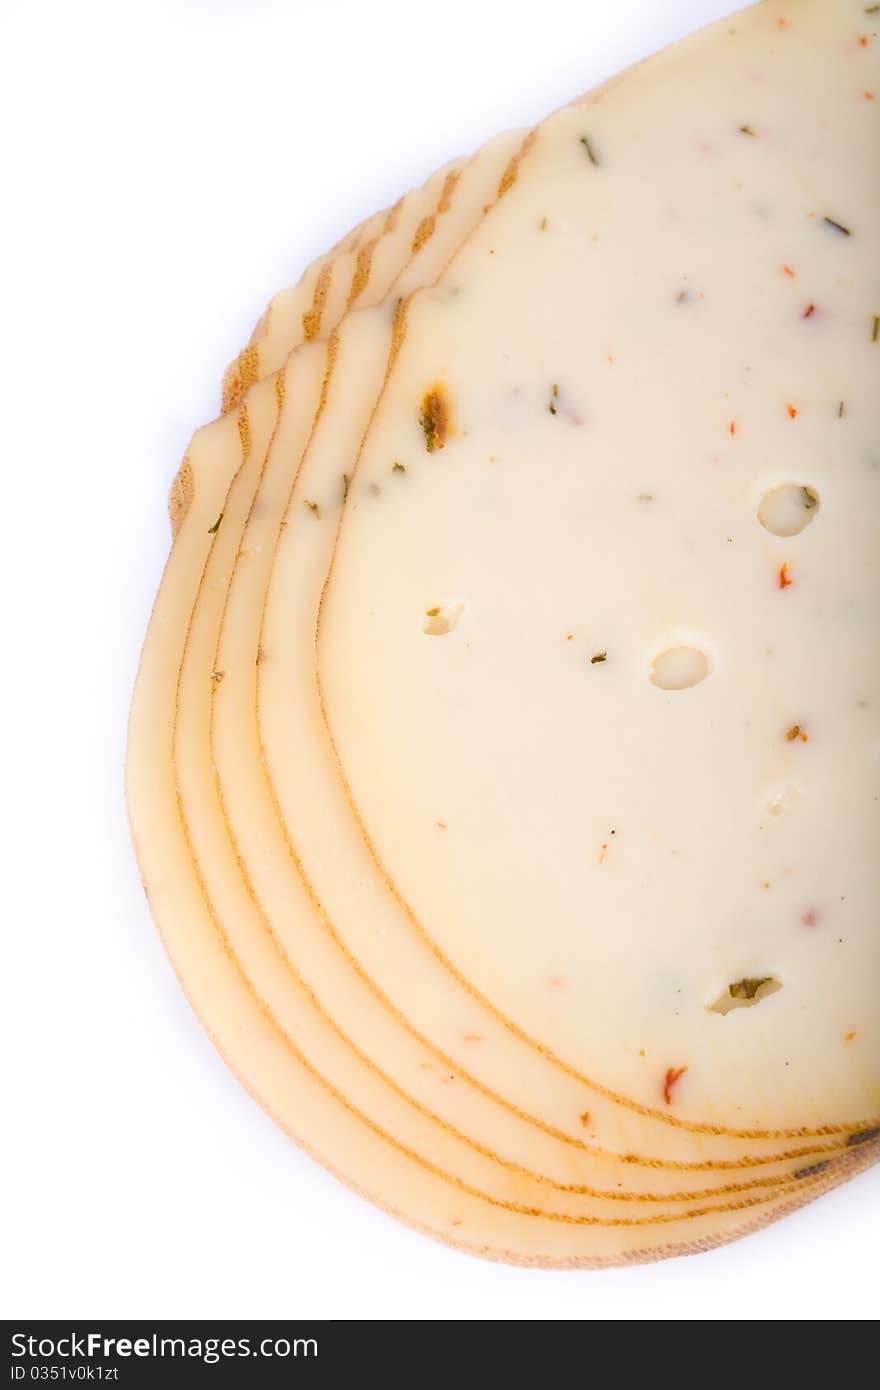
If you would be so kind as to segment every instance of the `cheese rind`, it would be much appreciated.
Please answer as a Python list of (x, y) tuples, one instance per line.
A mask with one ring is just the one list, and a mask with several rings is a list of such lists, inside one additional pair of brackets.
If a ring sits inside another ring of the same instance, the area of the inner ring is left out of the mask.
[[(315, 261), (295, 286), (276, 294), (262, 315), (246, 348), (237, 356), (224, 373), (222, 400), (223, 414), (237, 406), (253, 383), (281, 369), (289, 353), (304, 341), (326, 337), (349, 307), (354, 306), (369, 283), (373, 303), (389, 292), (402, 267), (435, 233), (438, 220), (449, 213), (464, 161), (458, 159), (438, 171), (420, 188), (413, 190), (384, 213), (368, 220), (329, 254)], [(513, 142), (518, 138), (513, 134), (501, 138)]]

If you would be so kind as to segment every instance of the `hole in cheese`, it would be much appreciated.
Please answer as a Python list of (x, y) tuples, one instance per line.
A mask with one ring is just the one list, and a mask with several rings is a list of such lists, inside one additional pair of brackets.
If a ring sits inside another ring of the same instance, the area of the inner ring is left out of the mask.
[(768, 490), (762, 498), (757, 513), (758, 519), (766, 529), (777, 536), (786, 537), (797, 535), (809, 525), (818, 511), (820, 503), (818, 493), (811, 487), (800, 484), (788, 483)]
[(461, 603), (446, 606), (440, 605), (427, 609), (423, 626), (423, 631), (428, 635), (446, 635), (453, 631), (457, 625), (464, 610), (465, 605)]
[(695, 686), (705, 679), (710, 669), (708, 656), (700, 648), (690, 645), (678, 645), (665, 649), (652, 659), (650, 669), (650, 678), (653, 684), (661, 689), (672, 691), (682, 690)]
[(736, 1009), (753, 1006), (782, 989), (782, 982), (771, 976), (759, 976), (757, 977), (744, 977), (728, 984), (721, 996), (713, 1003), (707, 1007), (709, 1011), (724, 1015)]

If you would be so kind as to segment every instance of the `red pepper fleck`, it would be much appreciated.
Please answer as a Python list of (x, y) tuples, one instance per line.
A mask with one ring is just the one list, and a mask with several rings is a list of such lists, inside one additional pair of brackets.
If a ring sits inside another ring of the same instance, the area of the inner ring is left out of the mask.
[(672, 1090), (680, 1079), (687, 1071), (687, 1067), (683, 1066), (678, 1068), (668, 1068), (666, 1074), (663, 1087), (663, 1092), (664, 1100), (667, 1105), (671, 1105), (672, 1101)]
[(734, 436), (736, 432), (736, 422), (732, 420), (729, 424), (729, 433)]
[(779, 588), (783, 590), (790, 586), (793, 582), (789, 572), (788, 562), (784, 562), (780, 568), (778, 575), (778, 580)]
[(552, 988), (564, 988), (564, 981), (558, 977), (553, 977), (548, 980), (548, 986)]
[(859, 45), (863, 47), (868, 47), (869, 39), (867, 35), (860, 35), (858, 38)]
[(786, 408), (789, 418), (794, 419), (798, 416), (798, 409), (794, 405), (789, 403)]
[(864, 98), (871, 101), (875, 100), (875, 93), (869, 90), (865, 90), (863, 94)]
[(812, 927), (816, 926), (818, 919), (818, 915), (816, 911), (812, 909), (803, 912), (801, 919), (802, 924), (808, 927)]
[(803, 730), (799, 724), (796, 724), (787, 730), (786, 736), (787, 740), (791, 742), (799, 739), (803, 742), (809, 741), (809, 735)]
[(802, 317), (805, 319), (811, 317), (815, 310), (815, 305), (810, 302), (803, 312)]
[(845, 1041), (849, 1042), (855, 1039), (857, 1035), (856, 1031), (854, 1030), (845, 1034)]
[(790, 278), (796, 278), (796, 273), (792, 267), (787, 264), (783, 266), (783, 271), (786, 276)]
[(585, 1110), (580, 1116), (580, 1121), (583, 1126), (588, 1126), (590, 1122), (590, 1112)]
[(609, 847), (607, 842), (603, 842), (600, 846), (600, 852), (598, 858), (598, 862), (600, 865), (604, 863), (607, 853)]

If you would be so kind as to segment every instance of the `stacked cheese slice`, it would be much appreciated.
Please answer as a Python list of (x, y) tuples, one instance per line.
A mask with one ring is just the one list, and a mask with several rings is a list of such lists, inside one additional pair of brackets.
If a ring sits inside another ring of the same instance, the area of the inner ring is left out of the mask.
[(175, 539), (145, 644), (132, 714), (128, 774), (132, 826), (151, 909), (186, 993), (232, 1070), (279, 1124), (342, 1179), (417, 1228), (475, 1253), (534, 1265), (602, 1265), (703, 1249), (777, 1219), (876, 1159), (880, 1110), (880, 628), (880, 396), (880, 84), (878, 16), (853, 0), (770, 0), (666, 52), (529, 131), (500, 136), (359, 228), (272, 303), (224, 382), (224, 415), (196, 433), (171, 493)]

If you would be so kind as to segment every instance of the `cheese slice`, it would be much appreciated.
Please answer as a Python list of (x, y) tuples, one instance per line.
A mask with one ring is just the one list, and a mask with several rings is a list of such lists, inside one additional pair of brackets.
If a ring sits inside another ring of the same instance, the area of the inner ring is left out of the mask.
[[(236, 863), (225, 839), (215, 804), (213, 818), (209, 807), (214, 790), (213, 775), (204, 756), (202, 731), (206, 722), (204, 703), (213, 689), (219, 710), (229, 709), (231, 695), (254, 671), (259, 607), (252, 613), (249, 651), (242, 648), (235, 640), (215, 656), (211, 646), (200, 651), (206, 637), (210, 645), (212, 624), (218, 621), (223, 595), (214, 573), (224, 576), (231, 563), (234, 575), (249, 584), (272, 551), (269, 542), (281, 516), (278, 503), (267, 500), (265, 485), (254, 507), (241, 487), (249, 475), (258, 476), (262, 465), (260, 446), (255, 443), (254, 418), (261, 423), (257, 438), (264, 441), (271, 437), (270, 460), (293, 467), (303, 445), (303, 419), (294, 410), (301, 402), (319, 397), (320, 376), (315, 373), (314, 358), (299, 356), (299, 368), (282, 388), (285, 414), (271, 425), (271, 398), (267, 390), (251, 402), (238, 433), (246, 443), (241, 471), (235, 477), (235, 497), (217, 498), (218, 518), (223, 514), (212, 545), (210, 563), (199, 586), (202, 600), (186, 637), (186, 659), (177, 686), (176, 772), (187, 833), (210, 899), (219, 913), (218, 903), (231, 904), (223, 913), (227, 931), (240, 957), (246, 957), (252, 980), (265, 969), (265, 947), (269, 945), (269, 966), (277, 965), (277, 954), (270, 943), (263, 943), (263, 965), (260, 963), (260, 944), (244, 936), (249, 917), (252, 933), (262, 930), (255, 903), (248, 903), (239, 875), (239, 862), (254, 863), (248, 871), (261, 886), (258, 876), (262, 871), (270, 834), (263, 840), (253, 792), (249, 786), (243, 796), (244, 819), (235, 843), (241, 859)], [(464, 1158), (471, 1164), (501, 1138), (505, 1149), (500, 1182), (503, 1190), (509, 1184), (511, 1171), (524, 1181), (535, 1172), (534, 1181), (550, 1185), (564, 1194), (605, 1195), (617, 1203), (627, 1194), (609, 1163), (598, 1169), (582, 1163), (585, 1171), (574, 1172), (572, 1165), (596, 1147), (577, 1134), (564, 1133), (557, 1137), (533, 1125), (525, 1129), (509, 1105), (490, 1126), (480, 1112), (484, 1108), (484, 1092), (469, 1082), (465, 1072), (460, 1077), (467, 1092), (463, 1103), (450, 1098), (448, 1064), (439, 1066), (436, 1054), (414, 1045), (411, 1035), (403, 1038), (409, 1053), (402, 1049), (394, 1027), (389, 1028), (378, 1006), (379, 1001), (361, 987), (361, 997), (347, 1013), (356, 1026), (361, 1026), (360, 1050), (364, 1055), (377, 1035), (383, 1040), (385, 1065), (390, 1063), (391, 1084), (400, 1087), (414, 1073), (417, 1081), (424, 1081), (423, 1094), (414, 1098), (419, 1116), (432, 1105), (448, 1134), (458, 1127), (453, 1148), (465, 1146)], [(335, 389), (346, 385), (340, 404), (354, 430), (347, 447), (354, 448), (367, 415), (370, 399), (378, 392), (392, 324), (389, 314), (352, 320), (345, 362), (338, 360), (342, 344), (335, 343), (333, 350), (337, 366), (331, 381)], [(751, 1193), (756, 1202), (762, 1200), (763, 1192), (781, 1174), (769, 1171), (728, 1173), (728, 1167), (746, 1168), (744, 1163), (715, 1162), (697, 1150), (691, 1166), (713, 1171), (717, 1166), (724, 1174), (708, 1186), (690, 1179), (683, 1184), (677, 1170), (685, 1166), (680, 1160), (668, 1160), (669, 1174), (662, 1172), (658, 1181), (657, 1168), (665, 1165), (652, 1157), (644, 1172), (636, 1171), (632, 1185), (640, 1200), (654, 1202), (668, 1190), (672, 1201), (705, 1201), (713, 1191), (727, 1205), (736, 1193)], [(320, 503), (303, 499), (303, 514), (308, 517), (309, 535), (329, 542), (327, 527), (310, 530), (326, 505), (328, 515), (342, 497), (341, 478), (315, 462), (321, 451), (311, 446), (312, 474), (322, 490)], [(281, 924), (279, 936), (289, 958), (301, 954), (301, 938), (307, 928), (311, 905), (301, 889), (297, 916), (292, 916), (290, 902), (282, 903), (275, 921)], [(815, 1150), (799, 1149), (781, 1166), (782, 1176), (790, 1184), (801, 1180), (795, 1175), (812, 1166), (804, 1161)], [(305, 1005), (289, 985), (286, 995), (282, 984), (280, 1015), (300, 1024)], [(346, 961), (338, 959), (335, 974), (321, 996), (337, 1006), (344, 996)], [(247, 726), (233, 708), (228, 756), (234, 768), (240, 760), (243, 728)], [(332, 461), (341, 447), (335, 429), (325, 434), (324, 454)], [(218, 781), (226, 784), (224, 799), (228, 814), (233, 801), (229, 793), (229, 779), (224, 777), (225, 758), (217, 752)], [(568, 1129), (587, 1130), (587, 1116), (581, 1110), (575, 1116), (569, 1103)], [(629, 1154), (638, 1138), (630, 1117), (621, 1142)], [(366, 391), (350, 375), (361, 364), (371, 372)], [(240, 440), (227, 430), (227, 443), (232, 447), (229, 472), (232, 473)], [(542, 1141), (548, 1156), (540, 1172), (527, 1166), (539, 1158)], [(382, 340), (371, 344), (365, 335), (370, 324), (383, 332)], [(310, 959), (306, 979), (307, 988), (315, 989), (314, 964)], [(240, 542), (238, 529), (248, 508), (248, 529)], [(311, 585), (312, 623), (319, 589)], [(411, 1123), (413, 1106), (397, 1106)], [(374, 1018), (365, 1018), (364, 1003), (373, 1004)], [(271, 974), (261, 993), (272, 996)], [(360, 415), (352, 414), (352, 405), (360, 400)], [(319, 941), (325, 926), (317, 920), (317, 936)], [(223, 877), (224, 848), (226, 873), (231, 873), (231, 882)], [(255, 845), (255, 860), (249, 861), (248, 850)], [(484, 1134), (474, 1139), (474, 1123)], [(210, 684), (205, 679), (206, 671), (214, 671)], [(284, 937), (286, 923), (296, 924)], [(158, 727), (151, 722), (151, 732), (155, 735)], [(427, 1146), (427, 1152), (436, 1151), (436, 1145)], [(546, 1166), (556, 1177), (547, 1177)], [(249, 846), (246, 837), (254, 829)], [(457, 1140), (466, 1129), (468, 1137)], [(154, 910), (161, 911), (154, 897)], [(535, 1129), (539, 1143), (536, 1155)]]
[[(382, 375), (375, 338), (381, 327), (387, 344), (391, 327), (376, 315), (356, 315), (340, 330), (324, 411), (302, 462), (290, 463), (286, 448), (273, 449), (233, 571), (214, 665), (225, 674), (212, 699), (212, 750), (227, 821), (239, 862), (247, 863), (250, 885), (282, 950), (344, 1023), (348, 1036), (394, 1080), (450, 1124), (555, 1182), (564, 1181), (586, 1154), (606, 1159), (613, 1148), (629, 1158), (623, 1190), (676, 1194), (691, 1187), (678, 1171), (689, 1166), (726, 1173), (713, 1181), (720, 1192), (767, 1184), (768, 1168), (756, 1176), (747, 1170), (758, 1165), (753, 1144), (738, 1144), (739, 1160), (713, 1136), (646, 1133), (644, 1120), (567, 1078), (551, 1075), (545, 1062), (509, 1038), (445, 980), (435, 981), (434, 961), (413, 954), (411, 936), (357, 838), (327, 754), (314, 683), (313, 634), (321, 581), (346, 483), (338, 473), (339, 458), (357, 447), (358, 434)], [(791, 1176), (805, 1168), (810, 1150), (796, 1145), (794, 1155), (774, 1171)], [(269, 568), (274, 576), (263, 626), (258, 620)], [(252, 706), (259, 695), (262, 742), (258, 742)], [(405, 486), (406, 478), (391, 467), (386, 485)], [(216, 843), (205, 857), (215, 869), (222, 857)], [(192, 742), (181, 730), (179, 760)], [(233, 914), (237, 925), (244, 920), (244, 903)], [(218, 569), (225, 573), (228, 561), (217, 555)]]
[[(260, 794), (258, 753), (243, 740), (259, 638), (259, 571), (271, 562), (275, 504), (268, 504), (262, 487), (258, 507), (251, 516), (236, 559), (237, 535), (228, 506), (224, 506), (224, 530), (212, 555), (207, 577), (209, 593), (213, 571), (225, 576), (228, 565), (232, 563), (233, 579), (225, 612), (224, 639), (216, 653), (206, 647), (199, 657), (191, 636), (185, 673), (192, 688), (183, 684), (177, 733), (177, 764), (189, 817), (198, 827), (206, 821), (197, 811), (212, 792), (210, 780), (205, 794), (205, 763), (199, 732), (205, 722), (205, 663), (217, 673), (214, 704), (216, 732), (222, 736), (225, 716), (226, 743), (216, 735), (213, 748), (227, 816), (233, 824), (238, 865), (227, 851), (226, 870), (237, 880), (239, 863), (247, 863), (255, 895), (263, 905), (274, 900), (279, 904), (271, 915), (286, 954), (300, 960), (309, 902), (295, 882), (279, 897), (273, 874), (264, 872), (272, 831), (257, 815)], [(342, 496), (344, 482), (333, 464), (355, 448), (379, 385), (390, 336), (390, 317), (384, 313), (376, 325), (350, 323), (346, 345), (336, 342), (332, 393), (343, 392), (335, 415), (329, 408), (322, 417), (322, 438), (311, 443), (301, 481), (305, 491), (297, 495), (286, 522), (286, 549), (299, 560), (308, 557), (310, 567), (317, 542), (328, 557), (329, 534), (326, 526), (315, 528), (315, 522), (332, 516)], [(340, 798), (319, 755), (323, 748), (314, 719), (299, 719), (299, 707), (284, 697), (282, 719), (284, 746), (294, 768), (294, 807), (300, 808), (294, 831), (288, 818), (288, 831), (296, 845), (293, 853), (308, 865), (307, 890), (339, 907), (341, 921), (349, 915), (357, 927), (368, 905), (362, 888), (354, 904), (345, 896), (347, 878), (340, 831), (328, 813)], [(399, 1082), (413, 1074), (434, 1092), (439, 1080), (441, 1101), (448, 1095), (448, 1055), (434, 1051), (429, 1062), (417, 1038), (399, 1038), (394, 1029), (381, 1029), (381, 1012), (369, 1023), (368, 1004), (376, 1011), (384, 998), (379, 990), (371, 996), (363, 980), (353, 979), (350, 985), (360, 989), (359, 1003), (348, 1010), (365, 1052), (378, 1034), (386, 1047), (382, 1065)], [(631, 1156), (639, 1135), (628, 1112), (602, 1127), (602, 1098), (597, 1101), (598, 1113), (586, 1112), (583, 1087), (563, 1084), (558, 1109), (558, 1134), (545, 1118), (533, 1123), (533, 1129), (543, 1125), (553, 1142), (546, 1144), (551, 1168), (570, 1170), (572, 1149), (596, 1149), (589, 1141), (590, 1126), (597, 1125), (606, 1142)], [(306, 635), (313, 623), (320, 582), (320, 566), (311, 581), (286, 586), (286, 594), (306, 598), (303, 607), (282, 609), (283, 653), (279, 661), (268, 661), (263, 647), (259, 666), (284, 673), (291, 648), (289, 633), (301, 629)], [(332, 924), (318, 920), (311, 923), (318, 950), (325, 939), (321, 998), (339, 1001), (344, 987), (345, 961), (336, 959), (336, 976), (325, 974), (335, 954), (331, 947)], [(530, 1096), (546, 1091), (544, 1062), (530, 1057), (505, 1059), (503, 1053), (495, 1072), (503, 1089), (507, 1075), (519, 1078), (529, 1062), (536, 1077)], [(465, 1063), (480, 1020), (449, 1034), (449, 1025), (456, 1011), (443, 1003), (440, 1037), (446, 1038)], [(206, 872), (216, 874), (223, 859), (223, 834), (218, 822), (213, 839), (198, 854)], [(524, 1166), (535, 1159), (535, 1134), (514, 1124), (515, 1139), (509, 1142)], [(276, 468), (299, 456), (285, 434), (277, 434), (272, 453)], [(697, 1168), (714, 1166), (707, 1153), (720, 1147), (710, 1141), (689, 1151), (691, 1164)], [(650, 1166), (667, 1161), (672, 1171), (665, 1185), (671, 1191), (682, 1190), (673, 1170), (682, 1166), (683, 1157), (660, 1160), (649, 1154)], [(211, 622), (218, 622), (219, 596), (211, 619), (202, 604), (197, 631), (210, 641)], [(281, 844), (275, 875), (295, 874), (296, 863)], [(805, 1151), (799, 1146), (783, 1166), (787, 1179), (804, 1166)], [(741, 1182), (718, 1182), (721, 1191), (767, 1184), (767, 1174), (753, 1180), (740, 1176)], [(407, 971), (396, 970), (392, 986), (406, 1003)], [(372, 889), (380, 898), (379, 911), (394, 914), (394, 903), (384, 902), (384, 885), (376, 878)], [(461, 1107), (456, 1100), (452, 1118), (446, 1098), (446, 1119), (473, 1134), (473, 1130), (462, 1124)], [(242, 900), (230, 915), (237, 925), (247, 919), (247, 909)], [(649, 1168), (640, 1181), (656, 1195), (657, 1180)], [(470, 1089), (467, 1099), (481, 1101), (479, 1085), (462, 1074)], [(302, 402), (304, 392), (286, 390), (285, 405)], [(225, 881), (216, 896), (225, 900), (234, 889)], [(307, 979), (315, 985), (315, 961), (309, 956)], [(481, 1143), (497, 1142), (497, 1123)], [(509, 1124), (516, 1107), (507, 1099), (508, 1114), (500, 1117)], [(356, 858), (361, 847), (355, 838), (347, 851)], [(311, 757), (312, 780), (304, 784), (304, 771)], [(249, 594), (249, 609), (241, 606), (242, 585)], [(251, 768), (257, 783), (240, 786)], [(338, 819), (344, 823), (347, 810), (343, 802), (338, 808)], [(313, 811), (318, 804), (326, 810), (319, 822)], [(229, 612), (235, 613), (238, 599), (238, 622), (229, 623)], [(402, 1052), (401, 1043), (409, 1044), (411, 1056)], [(434, 1072), (434, 1076), (418, 1077), (421, 1070)], [(723, 1159), (720, 1167), (734, 1166), (732, 1160)], [(751, 1159), (748, 1154), (741, 1155), (741, 1167)], [(351, 947), (360, 949), (356, 935)], [(343, 422), (348, 435), (339, 435)], [(383, 336), (376, 342), (377, 328)]]
[[(132, 793), (147, 784), (163, 816), (137, 815), (142, 799), (131, 802), (141, 862), (161, 863), (161, 871), (147, 880), (148, 896), (160, 926), (173, 929), (167, 944), (193, 1004), (238, 1076), (286, 1130), (351, 1183), (397, 1214), (438, 1236), (477, 1251), (535, 1263), (598, 1263), (623, 1261), (636, 1252), (665, 1252), (717, 1242), (787, 1210), (866, 1163), (867, 1154), (853, 1150), (804, 1177), (797, 1188), (765, 1202), (748, 1195), (720, 1214), (692, 1205), (686, 1218), (670, 1219), (668, 1214), (610, 1215), (535, 1206), (522, 1200), (525, 1183), (510, 1174), (508, 1195), (486, 1197), (472, 1181), (448, 1175), (434, 1160), (406, 1147), (363, 1110), (326, 1078), (328, 1039), (323, 1039), (319, 1067), (277, 1020), (272, 1007), (247, 976), (193, 865), (192, 846), (176, 821), (173, 769), (162, 756), (163, 728), (141, 719), (146, 710), (135, 701), (129, 774)], [(162, 641), (164, 623), (175, 616), (163, 601), (187, 578), (186, 573), (225, 491), (221, 474), (200, 471), (206, 484), (197, 490), (171, 558), (165, 584), (156, 608), (156, 650), (144, 650), (150, 682), (163, 682), (173, 698), (180, 650)], [(238, 436), (243, 461), (267, 446), (277, 418), (270, 390), (252, 393), (248, 414), (223, 422), (231, 456)]]
[[(462, 1011), (485, 1009), (436, 958), (410, 977), (406, 1014), (381, 998), (319, 902), (299, 856), (303, 851), (336, 891), (355, 947), (382, 947), (383, 915), (359, 910), (378, 866), (348, 853), (361, 808), (337, 807), (314, 699), (309, 700), (308, 614), (314, 611), (344, 491), (349, 502), (324, 617), (348, 608), (340, 583), (352, 516), (417, 476), (408, 462), (371, 472), (372, 433), (355, 472), (340, 471), (379, 387), (393, 326), (390, 308), (352, 316), (327, 349), (316, 343), (295, 354), (282, 376), (253, 388), (243, 409), (195, 439), (189, 458), (187, 504), (148, 640), (133, 715), (129, 777), (133, 821), (150, 900), (193, 1002), (239, 1075), (283, 1125), (351, 1182), (417, 1225), (481, 1253), (537, 1263), (603, 1263), (703, 1247), (778, 1215), (872, 1160), (864, 1119), (797, 1126), (817, 1131), (782, 1161), (770, 1127), (765, 1137), (710, 1134), (705, 1110), (682, 1117), (678, 1102), (691, 1072), (663, 1079), (674, 1115), (647, 1118), (636, 1088), (610, 1101), (602, 1084), (596, 1093), (602, 1129), (624, 1146), (620, 1164), (592, 1138), (593, 1115), (557, 1135), (462, 1068), (435, 1076), (437, 1045), (416, 1036), (439, 996)], [(499, 1082), (506, 1088), (521, 1056), (528, 1100), (583, 1094), (581, 1081), (545, 1051), (531, 1059), (526, 1038), (501, 1027)], [(806, 512), (811, 529), (827, 509), (824, 492), (781, 475), (757, 499), (758, 524), (799, 535)], [(755, 973), (727, 983), (711, 1009), (722, 1025), (753, 1017), (785, 992)], [(420, 616), (419, 636), (455, 640), (472, 609), (451, 593)], [(376, 433), (386, 412), (406, 418), (392, 395), (413, 345), (423, 296), (405, 314), (406, 336), (377, 416)], [(652, 653), (654, 675), (670, 687), (699, 671), (692, 652)], [(258, 607), (268, 568), (263, 555), (286, 507), (287, 511), (261, 640)], [(269, 786), (262, 784), (255, 724), (246, 715), (258, 676)], [(445, 276), (431, 311), (440, 314), (471, 287), (457, 281)], [(455, 431), (430, 463), (444, 464), (471, 430), (456, 417)], [(167, 719), (177, 705), (177, 769), (168, 766)], [(554, 418), (573, 409), (554, 380), (546, 412)], [(402, 921), (407, 905), (399, 892), (383, 908)], [(291, 841), (315, 792), (303, 845)], [(455, 1041), (482, 1052), (486, 1035), (459, 1035)], [(395, 842), (407, 848), (411, 828), (404, 811)], [(416, 259), (400, 290), (406, 294), (419, 284)], [(283, 700), (285, 692), (298, 717), (283, 728)], [(421, 922), (405, 921), (413, 939), (426, 945)], [(814, 742), (806, 723), (786, 743)], [(705, 1168), (704, 1188), (678, 1169)], [(281, 642), (273, 646), (271, 613), (278, 610)], [(215, 802), (204, 779), (214, 754)], [(287, 814), (287, 841), (276, 824), (280, 808)], [(597, 150), (590, 136), (584, 150), (591, 166)], [(312, 428), (310, 400), (320, 402), (317, 424)], [(408, 965), (398, 962), (395, 988)]]
[[(388, 293), (403, 264), (435, 233), (437, 220), (449, 212), (463, 164), (459, 159), (436, 172), (424, 186), (409, 193), (385, 212), (366, 222), (329, 255), (314, 261), (297, 285), (276, 295), (261, 316), (248, 345), (227, 368), (223, 378), (222, 411), (227, 412), (239, 403), (250, 385), (281, 368), (290, 352), (303, 341), (324, 337), (361, 296), (368, 282), (376, 299)], [(501, 138), (511, 146), (517, 137), (510, 135)]]
[[(349, 232), (330, 250), (311, 263), (289, 294), (295, 294), (300, 302), (309, 305), (313, 302), (318, 281), (323, 278), (324, 286), (334, 273), (335, 262), (341, 257), (357, 251), (366, 243), (392, 230), (397, 220), (403, 199), (399, 199), (395, 205), (372, 215)], [(221, 388), (221, 413), (228, 413), (238, 405), (251, 385), (263, 375), (269, 375), (259, 371), (260, 343), (268, 334), (274, 300), (262, 313), (255, 326), (248, 343), (224, 371)]]
[[(432, 289), (415, 296), (404, 317), (399, 352), (353, 476), (318, 629), (324, 714), (364, 838), (419, 939), (486, 1010), (564, 1070), (641, 1105), (735, 1133), (872, 1129), (880, 1107), (877, 749), (879, 693), (877, 475), (866, 465), (877, 428), (878, 134), (868, 91), (880, 75), (852, 4), (808, 1), (795, 9), (769, 3), (684, 45), (542, 127), (514, 185)], [(767, 521), (780, 488), (799, 496), (803, 528)], [(406, 467), (405, 488), (386, 485), (391, 460)]]

